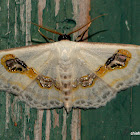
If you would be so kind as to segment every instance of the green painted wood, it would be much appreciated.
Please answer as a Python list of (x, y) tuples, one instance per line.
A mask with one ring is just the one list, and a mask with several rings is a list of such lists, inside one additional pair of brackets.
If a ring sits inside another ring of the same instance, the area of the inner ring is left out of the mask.
[[(140, 136), (131, 136), (130, 133), (132, 131), (140, 131), (140, 112), (139, 108), (140, 104), (139, 100), (140, 98), (140, 86), (136, 86), (128, 89), (119, 93), (115, 99), (114, 99), (105, 106), (98, 109), (82, 110), (81, 123), (81, 140), (101, 140), (103, 139), (108, 140), (116, 140), (139, 139)], [(90, 13), (91, 19), (97, 16), (102, 14), (107, 13), (108, 15), (97, 20), (91, 24), (89, 31), (89, 36), (99, 31), (104, 30), (108, 30), (96, 35), (89, 38), (89, 42), (102, 42), (140, 44), (140, 29), (139, 24), (140, 24), (138, 0), (125, 0), (121, 1), (115, 0), (91, 0), (91, 8)], [(37, 119), (37, 109), (31, 109), (27, 110), (26, 104), (19, 101), (17, 101), (15, 107), (18, 107), (18, 109), (14, 108), (13, 112), (11, 106), (7, 107), (9, 108), (8, 114), (9, 118), (8, 126), (6, 129), (6, 98), (10, 98), (10, 105), (12, 105), (15, 100), (15, 96), (11, 94), (11, 95), (6, 96), (4, 92), (1, 92), (0, 97), (0, 140), (17, 140), (22, 139), (22, 140), (30, 138), (30, 140), (36, 139), (35, 132), (35, 127)], [(28, 0), (15, 1), (9, 0), (5, 0), (0, 2), (1, 12), (0, 21), (1, 25), (0, 30), (1, 31), (0, 38), (0, 49), (18, 47), (27, 45), (26, 38), (26, 31), (23, 31), (22, 27), (26, 26), (26, 7), (25, 5)], [(60, 9), (56, 17), (55, 14), (55, 4), (56, 4), (54, 0), (44, 0), (46, 4), (43, 11), (43, 25), (62, 32), (66, 31), (67, 32), (71, 31), (76, 25), (74, 21), (73, 14), (73, 6), (71, 0), (60, 0)], [(57, 109), (59, 116), (59, 128), (58, 126), (54, 128), (54, 124), (53, 111), (51, 111), (51, 121), (50, 140), (54, 140), (56, 139), (60, 140), (64, 137), (62, 136), (63, 116), (63, 109)], [(32, 10), (31, 13), (31, 21), (38, 24), (38, 19), (40, 18), (38, 14), (38, 1), (31, 1)], [(31, 37), (32, 41), (45, 42), (37, 32), (37, 27), (31, 25)], [(44, 110), (43, 114), (42, 125), (42, 134), (41, 139), (45, 140), (46, 126), (46, 117), (48, 112)], [(72, 111), (67, 118), (67, 140), (71, 140), (71, 127)], [(43, 33), (57, 41), (57, 36), (43, 31)], [(17, 31), (15, 34), (15, 17), (17, 17), (17, 22), (16, 27)], [(23, 20), (21, 20), (21, 11), (24, 10), (23, 15)], [(9, 1), (9, 10), (7, 5), (8, 1)], [(39, 43), (31, 42), (34, 44), (38, 44)], [(128, 24), (126, 27), (126, 20)], [(68, 21), (66, 19), (72, 19)]]
[[(117, 94), (117, 97), (110, 102), (104, 107), (98, 108), (100, 109), (92, 110), (82, 111), (82, 139), (90, 139), (88, 140), (94, 139), (99, 140), (103, 139), (108, 140), (117, 140), (140, 139), (140, 136), (131, 136), (129, 133), (133, 131), (136, 132), (140, 131), (140, 120), (139, 122), (140, 114), (139, 108), (140, 104), (140, 86), (135, 86), (137, 87), (130, 88)], [(97, 0), (99, 1), (93, 0), (95, 1), (91, 1), (91, 9), (94, 9), (95, 13), (91, 11), (91, 16), (96, 16), (105, 13), (109, 14), (104, 19), (100, 19), (96, 21), (91, 25), (89, 34), (105, 29), (108, 31), (97, 35), (89, 39), (89, 41), (100, 42), (122, 43), (129, 44), (127, 43), (134, 44), (140, 44), (139, 22), (139, 18), (138, 13), (140, 13), (138, 6), (138, 0), (126, 0), (120, 1), (112, 0), (114, 1), (106, 0), (107, 1)], [(128, 24), (128, 28), (126, 25), (126, 20)]]

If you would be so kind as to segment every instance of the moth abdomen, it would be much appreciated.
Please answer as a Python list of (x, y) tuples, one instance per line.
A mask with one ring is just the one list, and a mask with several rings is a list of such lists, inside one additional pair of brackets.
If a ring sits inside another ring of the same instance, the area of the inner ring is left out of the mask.
[(62, 76), (60, 76), (60, 80), (62, 92), (64, 92), (67, 91), (65, 92), (69, 91), (69, 93), (72, 89), (72, 81), (71, 77), (72, 77), (70, 73), (66, 73), (68, 74), (66, 75), (59, 74)]
[(72, 103), (71, 96), (72, 98), (72, 93), (73, 85), (72, 87), (73, 79), (73, 69), (72, 64), (69, 58), (67, 56), (67, 59), (61, 59), (61, 63), (60, 63), (58, 71), (59, 71), (59, 78), (61, 79), (59, 79), (61, 90), (63, 97), (64, 106), (66, 109), (68, 113), (71, 109), (72, 107)]

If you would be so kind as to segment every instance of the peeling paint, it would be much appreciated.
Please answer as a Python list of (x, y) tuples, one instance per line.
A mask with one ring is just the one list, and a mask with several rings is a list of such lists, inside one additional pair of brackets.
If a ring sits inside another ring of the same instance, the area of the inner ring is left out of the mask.
[(28, 122), (30, 119), (30, 108), (26, 103), (25, 106), (25, 113), (24, 114), (27, 119), (27, 115), (28, 117)]
[(7, 20), (8, 18), (7, 22), (8, 20), (7, 25), (7, 32), (9, 32), (9, 24), (10, 26), (9, 19), (9, 0), (7, 2), (8, 15)]
[(11, 105), (11, 110), (12, 112), (11, 113), (12, 121), (17, 123), (20, 119), (20, 114), (19, 105), (16, 103), (19, 101), (18, 97), (14, 97), (13, 103)]
[(79, 109), (73, 109), (72, 115), (71, 130), (71, 136), (72, 140), (81, 140), (81, 110)]
[[(26, 135), (27, 123), (27, 115), (28, 117), (28, 122), (30, 118), (30, 108), (26, 103), (25, 105), (25, 109), (23, 118), (24, 120), (23, 132), (23, 136), (25, 140), (26, 139)], [(21, 111), (20, 110), (20, 112), (21, 112)]]
[(56, 17), (58, 13), (60, 8), (60, 0), (55, 0), (55, 15)]
[(46, 113), (46, 127), (45, 136), (45, 140), (49, 140), (50, 139), (50, 135), (51, 125), (51, 114), (50, 110), (47, 110)]
[[(26, 125), (27, 127), (26, 120), (26, 116), (24, 114), (24, 118), (22, 119), (24, 119), (23, 132), (22, 131), (24, 139), (26, 138), (26, 127), (27, 129)], [(26, 107), (26, 106), (25, 105), (25, 107)]]
[(11, 32), (10, 30), (9, 32), (5, 33), (5, 36), (9, 35)]
[(128, 26), (128, 21), (126, 19), (125, 23), (128, 31), (130, 31), (129, 24)]
[(78, 109), (78, 115), (79, 113), (78, 120), (79, 120), (78, 125), (78, 136), (79, 140), (81, 139), (81, 109)]
[(41, 140), (42, 138), (42, 122), (44, 110), (38, 110), (37, 115), (37, 119), (34, 126), (34, 140)]
[(53, 110), (53, 114), (54, 122), (53, 126), (55, 129), (56, 126), (59, 127), (59, 114), (55, 111), (57, 110)]
[(38, 5), (38, 19), (39, 25), (42, 25), (43, 18), (42, 20), (43, 16), (43, 11), (46, 6), (46, 0), (39, 0)]
[(67, 118), (67, 114), (64, 108), (63, 109), (63, 120), (62, 133), (62, 140), (66, 140), (67, 132), (67, 126), (66, 122)]
[(32, 9), (31, 4), (31, 0), (26, 0), (26, 45), (30, 45), (29, 41), (30, 43), (31, 41), (31, 35), (30, 31), (31, 27), (31, 24), (27, 22), (31, 21), (31, 11)]
[(25, 20), (24, 16), (25, 10), (25, 5), (23, 4), (23, 0), (20, 0), (20, 4), (21, 2), (20, 7), (20, 14), (21, 24), (21, 28), (20, 26), (22, 33), (23, 36), (25, 32), (25, 22), (24, 18)]
[(30, 140), (30, 138), (31, 137), (27, 136), (27, 140)]
[(10, 97), (9, 93), (6, 92), (6, 119), (5, 128), (8, 129), (9, 127), (8, 126), (10, 119), (9, 109), (10, 107)]
[(14, 36), (16, 42), (17, 40), (17, 29), (18, 31), (17, 26), (17, 8), (15, 6), (15, 24), (14, 25), (15, 35)]

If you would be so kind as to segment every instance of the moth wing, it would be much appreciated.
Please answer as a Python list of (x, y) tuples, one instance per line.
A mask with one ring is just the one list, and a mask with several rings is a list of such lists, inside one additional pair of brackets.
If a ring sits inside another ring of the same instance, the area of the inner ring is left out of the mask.
[[(51, 78), (56, 78), (55, 67), (57, 64), (56, 58), (58, 53), (57, 54), (55, 47), (57, 47), (53, 44), (43, 44), (39, 45), (14, 49), (4, 50), (0, 51), (0, 61), (1, 59), (0, 68), (0, 90), (7, 91), (16, 95), (22, 100), (28, 103), (30, 106), (42, 109), (46, 109), (55, 108), (63, 106), (62, 100), (58, 90), (56, 90), (53, 88), (43, 88), (37, 83), (36, 78), (40, 75), (46, 75)], [(11, 63), (7, 63), (10, 67), (12, 64), (12, 59), (18, 61), (19, 64), (23, 67), (27, 67), (28, 71), (27, 73), (25, 69), (25, 72), (9, 72), (7, 67), (7, 69), (6, 70), (5, 59), (10, 60)], [(3, 65), (1, 64), (4, 63)]]
[[(89, 74), (96, 76), (93, 80), (93, 84), (90, 86), (81, 86), (81, 85), (74, 90), (73, 99), (73, 106), (75, 107), (86, 108), (98, 108), (98, 107), (106, 105), (106, 103), (116, 96), (116, 95), (119, 91), (127, 88), (131, 86), (138, 85), (140, 82), (140, 46), (123, 44), (115, 44), (95, 43), (80, 43), (76, 45), (77, 50), (76, 53), (77, 53), (75, 61), (75, 76), (77, 79), (84, 78), (88, 77)], [(115, 66), (112, 69), (111, 66)], [(119, 65), (122, 64), (123, 66)], [(116, 59), (117, 56), (117, 61)]]

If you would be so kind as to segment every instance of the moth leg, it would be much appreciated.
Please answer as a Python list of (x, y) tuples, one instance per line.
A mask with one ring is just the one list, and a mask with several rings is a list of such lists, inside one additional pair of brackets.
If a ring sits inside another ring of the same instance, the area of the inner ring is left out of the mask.
[(86, 29), (75, 39), (76, 42), (83, 41), (85, 40), (83, 38), (85, 34), (87, 32), (89, 28), (91, 23), (90, 23)]
[[(49, 42), (55, 42), (53, 39), (49, 38), (43, 34), (40, 30), (40, 29), (39, 27), (38, 31), (43, 38), (48, 42), (51, 41)], [(49, 40), (50, 41), (48, 41), (48, 40)]]

